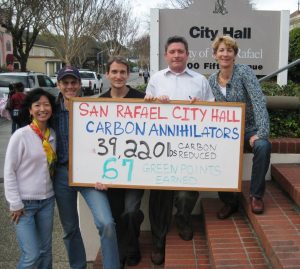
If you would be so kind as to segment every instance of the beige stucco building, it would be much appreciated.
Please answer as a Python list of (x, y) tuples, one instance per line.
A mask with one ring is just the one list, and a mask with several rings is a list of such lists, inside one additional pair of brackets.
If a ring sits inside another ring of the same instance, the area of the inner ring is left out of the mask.
[(62, 61), (59, 59), (55, 57), (52, 47), (45, 45), (41, 44), (40, 45), (38, 40), (37, 40), (34, 45), (30, 52), (27, 64), (27, 70), (35, 72), (41, 72), (46, 74), (50, 76), (55, 74), (62, 66)]

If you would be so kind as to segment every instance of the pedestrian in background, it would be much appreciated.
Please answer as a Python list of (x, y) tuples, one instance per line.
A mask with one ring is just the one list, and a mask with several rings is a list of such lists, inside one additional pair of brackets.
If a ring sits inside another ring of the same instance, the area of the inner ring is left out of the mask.
[(150, 79), (150, 74), (148, 70), (149, 69), (145, 69), (143, 72), (144, 83), (147, 84), (148, 82), (149, 77)]
[(11, 117), (12, 121), (12, 129), (11, 133), (13, 134), (16, 130), (22, 126), (22, 118), (20, 114), (20, 110), (22, 105), (22, 103), (25, 98), (24, 87), (23, 83), (19, 82), (18, 83), (14, 83), (9, 85), (9, 96), (7, 102)]
[[(271, 145), (268, 140), (269, 130), (269, 117), (264, 97), (258, 81), (252, 69), (248, 65), (235, 64), (235, 60), (239, 49), (236, 41), (232, 38), (228, 36), (223, 36), (215, 39), (212, 45), (213, 49), (213, 56), (220, 66), (220, 70), (210, 76), (209, 81), (214, 95), (217, 101), (228, 102), (241, 102), (246, 104), (244, 146), (253, 152), (250, 192), (250, 203), (252, 212), (256, 214), (261, 214), (264, 210), (263, 196), (265, 191), (265, 176), (268, 170), (270, 162)], [(225, 219), (238, 210), (238, 197), (237, 193), (231, 192), (219, 192), (219, 197), (225, 204), (217, 214), (218, 219)]]
[[(108, 191), (108, 195), (113, 215), (116, 222), (120, 260), (122, 265), (126, 263), (130, 266), (134, 266), (138, 265), (141, 259), (141, 255), (139, 243), (140, 227), (145, 215), (140, 209), (141, 201), (143, 196), (144, 190), (140, 189), (109, 188)], [(143, 100), (145, 93), (141, 92), (126, 85), (130, 73), (129, 70), (129, 65), (125, 58), (121, 57), (114, 57), (108, 60), (106, 77), (109, 81), (111, 86), (109, 90), (99, 97), (116, 98), (139, 98)]]
[(53, 176), (56, 157), (55, 151), (56, 143), (55, 134), (51, 126), (51, 121), (55, 104), (54, 97), (42, 89), (35, 89), (28, 93), (25, 98), (22, 107), (23, 118), (26, 119), (27, 125), (17, 130), (11, 137), (9, 141), (5, 158), (4, 171), (4, 181), (5, 197), (8, 202), (12, 220), (14, 224), (19, 245), (21, 252), (21, 257), (17, 266), (18, 269), (25, 268), (52, 269), (52, 237), (54, 206), (55, 202), (51, 177)]
[(54, 184), (55, 195), (57, 203), (60, 218), (64, 231), (64, 240), (69, 260), (70, 268), (86, 268), (87, 264), (85, 250), (79, 226), (78, 206), (77, 201), (78, 191), (81, 194), (90, 209), (94, 219), (95, 224), (99, 234), (103, 260), (103, 265), (104, 269), (120, 269), (118, 247), (115, 226), (107, 196), (106, 191), (100, 191), (90, 187), (73, 187), (69, 186), (68, 175), (69, 147), (68, 148), (69, 138), (69, 110), (70, 98), (79, 96), (81, 89), (81, 79), (79, 71), (74, 67), (70, 66), (66, 66), (59, 71), (57, 78), (57, 85), (60, 91), (56, 106), (56, 113), (54, 119), (54, 124), (57, 137), (57, 163)]

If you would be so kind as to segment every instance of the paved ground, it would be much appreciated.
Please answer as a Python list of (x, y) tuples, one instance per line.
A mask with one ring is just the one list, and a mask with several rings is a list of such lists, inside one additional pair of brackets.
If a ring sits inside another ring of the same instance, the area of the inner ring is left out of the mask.
[[(6, 148), (10, 137), (11, 126), (11, 122), (4, 119), (0, 117), (0, 269), (11, 269), (15, 268), (19, 258), (20, 254), (18, 246), (15, 235), (14, 228), (10, 220), (4, 195), (3, 182), (3, 171)], [(63, 234), (62, 228), (60, 224), (58, 214), (56, 209), (54, 219), (53, 242), (53, 269), (65, 269), (69, 268), (67, 257), (62, 238)], [(142, 84), (142, 78), (139, 78), (135, 73), (129, 82), (129, 84), (135, 87), (139, 84)], [(93, 268), (92, 262), (88, 264), (88, 268)]]

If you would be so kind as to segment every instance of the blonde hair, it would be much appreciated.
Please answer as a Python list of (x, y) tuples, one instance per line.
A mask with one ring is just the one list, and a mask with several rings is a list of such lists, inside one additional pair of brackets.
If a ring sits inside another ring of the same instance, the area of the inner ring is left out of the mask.
[(220, 36), (222, 37), (217, 37), (214, 41), (212, 45), (213, 51), (213, 52), (215, 55), (219, 47), (222, 42), (228, 47), (232, 48), (234, 51), (235, 55), (237, 55), (238, 51), (238, 46), (236, 40), (229, 36)]

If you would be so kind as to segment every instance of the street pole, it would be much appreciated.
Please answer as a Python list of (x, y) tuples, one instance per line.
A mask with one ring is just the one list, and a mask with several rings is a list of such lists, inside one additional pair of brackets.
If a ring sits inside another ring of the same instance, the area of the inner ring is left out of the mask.
[(98, 66), (97, 69), (99, 74), (100, 70), (99, 65), (99, 58), (98, 56), (100, 53), (101, 57), (101, 70), (103, 75), (104, 69), (103, 54), (103, 52), (108, 51), (110, 51), (111, 53), (112, 49), (107, 49), (109, 48), (105, 49), (101, 51), (96, 54), (97, 58), (97, 62)]
[[(103, 52), (107, 50), (106, 48), (105, 50), (103, 50), (99, 52), (95, 55), (97, 55), (97, 62), (98, 67), (97, 68), (99, 74), (100, 72), (99, 63), (101, 62), (101, 67), (102, 73), (103, 75)], [(99, 56), (98, 55), (101, 55), (101, 60), (100, 62), (99, 60)]]
[(102, 73), (102, 75), (104, 70), (103, 67), (103, 63), (104, 65), (103, 61), (103, 57), (101, 57), (101, 63)]

